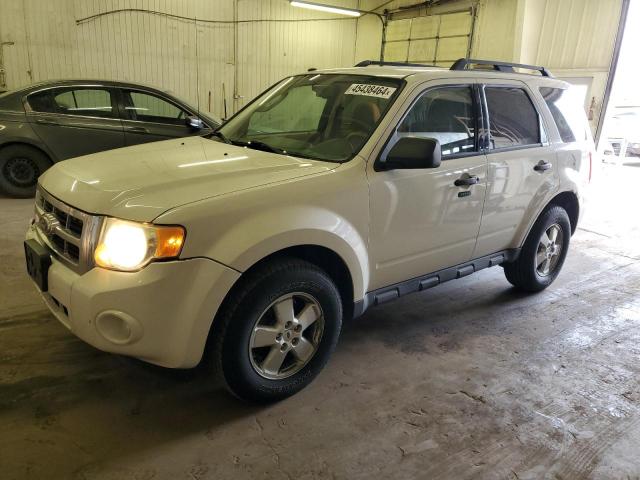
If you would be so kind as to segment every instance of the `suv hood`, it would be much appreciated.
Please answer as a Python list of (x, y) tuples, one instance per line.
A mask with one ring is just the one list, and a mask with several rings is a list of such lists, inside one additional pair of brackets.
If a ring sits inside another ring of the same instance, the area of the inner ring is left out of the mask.
[(336, 168), (338, 164), (292, 157), (240, 147), (200, 137), (190, 137), (146, 144), (88, 155), (58, 163), (40, 177), (39, 183), (46, 191), (69, 205), (89, 213), (108, 215), (131, 220), (150, 221), (171, 208), (204, 199), (263, 185), (327, 171)]

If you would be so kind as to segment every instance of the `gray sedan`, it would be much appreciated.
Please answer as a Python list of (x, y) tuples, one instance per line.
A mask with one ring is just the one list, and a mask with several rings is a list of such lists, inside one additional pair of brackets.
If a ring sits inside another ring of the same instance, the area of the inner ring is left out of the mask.
[(121, 82), (86, 80), (65, 80), (44, 82), (20, 89), (0, 94), (0, 191), (11, 196), (20, 197), (32, 196), (39, 176), (55, 162), (100, 151), (171, 138), (201, 134), (219, 127), (220, 121), (198, 113), (196, 109), (168, 94), (150, 87)]

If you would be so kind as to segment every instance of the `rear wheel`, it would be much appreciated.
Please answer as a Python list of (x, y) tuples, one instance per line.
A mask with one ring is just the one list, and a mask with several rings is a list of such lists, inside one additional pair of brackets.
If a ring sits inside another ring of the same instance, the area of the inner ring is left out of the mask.
[(44, 153), (32, 147), (25, 145), (11, 145), (4, 148), (0, 149), (0, 191), (12, 197), (25, 198), (31, 197), (35, 194), (38, 177), (51, 166), (51, 161)]
[(342, 308), (339, 292), (330, 277), (322, 270), (313, 264), (297, 259), (280, 259), (268, 263), (249, 273), (231, 293), (215, 322), (212, 334), (214, 366), (228, 388), (236, 396), (246, 401), (263, 403), (277, 401), (296, 393), (311, 382), (327, 362), (336, 345), (341, 328)]
[(562, 207), (553, 206), (542, 213), (532, 228), (516, 261), (504, 265), (504, 269), (507, 280), (519, 289), (530, 292), (537, 292), (543, 290), (553, 282), (559, 273), (565, 260), (569, 245), (569, 241), (571, 234), (571, 226), (567, 213)]

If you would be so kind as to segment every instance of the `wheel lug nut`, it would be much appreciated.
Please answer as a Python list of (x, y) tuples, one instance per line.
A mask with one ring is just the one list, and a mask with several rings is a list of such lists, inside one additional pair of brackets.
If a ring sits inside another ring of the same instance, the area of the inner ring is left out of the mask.
[(287, 329), (290, 329), (292, 325), (292, 322), (291, 321), (287, 321), (285, 325), (286, 330)]
[(288, 346), (288, 344), (287, 343), (283, 343), (281, 347), (281, 351), (283, 351), (287, 350)]
[(278, 333), (276, 337), (276, 341), (280, 341), (282, 338), (282, 334), (280, 333)]
[(292, 345), (295, 346), (299, 343), (299, 338), (294, 338), (292, 341)]
[(294, 331), (299, 333), (302, 329), (302, 326), (298, 324), (298, 325), (295, 326)]

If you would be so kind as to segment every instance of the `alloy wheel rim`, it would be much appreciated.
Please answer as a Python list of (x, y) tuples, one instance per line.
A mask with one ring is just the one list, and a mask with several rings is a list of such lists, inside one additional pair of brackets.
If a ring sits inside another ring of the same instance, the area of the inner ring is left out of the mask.
[(543, 277), (551, 275), (556, 269), (559, 262), (562, 251), (563, 239), (564, 234), (561, 227), (557, 224), (553, 224), (547, 228), (541, 237), (538, 246), (536, 256), (536, 270), (538, 274)]
[(5, 177), (14, 185), (20, 187), (27, 187), (35, 184), (38, 176), (37, 171), (38, 171), (37, 167), (33, 161), (27, 158), (21, 157), (16, 157), (10, 159), (5, 166)]
[(320, 303), (311, 295), (301, 292), (294, 292), (282, 296), (271, 303), (264, 311), (255, 323), (249, 342), (249, 357), (253, 368), (262, 377), (273, 380), (280, 380), (291, 376), (302, 370), (316, 354), (323, 334), (325, 321)]

